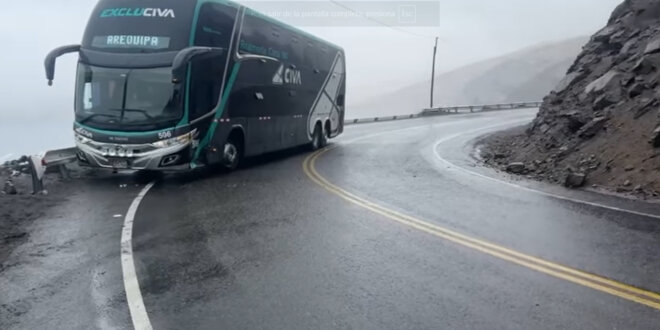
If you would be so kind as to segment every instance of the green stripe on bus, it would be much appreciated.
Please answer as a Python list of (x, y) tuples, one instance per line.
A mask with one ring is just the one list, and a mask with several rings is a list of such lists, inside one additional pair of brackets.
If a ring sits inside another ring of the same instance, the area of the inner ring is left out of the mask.
[[(231, 1), (223, 0), (198, 0), (196, 6), (192, 22), (190, 34), (189, 39), (189, 45), (190, 47), (194, 46), (194, 42), (196, 37), (196, 32), (201, 8), (203, 4), (210, 3), (216, 3), (225, 5), (233, 7), (239, 10), (240, 5)], [(183, 120), (187, 123), (189, 119), (189, 95), (191, 80), (191, 65), (189, 64), (187, 69), (187, 73), (185, 85), (185, 95), (184, 116)]]
[[(240, 67), (240, 62), (236, 62), (233, 67), (231, 74), (229, 78), (220, 103), (216, 108), (216, 112), (214, 118), (215, 119), (221, 118), (224, 112), (229, 96), (231, 92), (239, 71)], [(202, 150), (206, 148), (209, 144), (217, 128), (218, 123), (214, 120), (210, 125), (208, 130), (204, 138), (200, 142), (190, 164), (191, 168), (195, 168), (197, 160), (198, 160)]]

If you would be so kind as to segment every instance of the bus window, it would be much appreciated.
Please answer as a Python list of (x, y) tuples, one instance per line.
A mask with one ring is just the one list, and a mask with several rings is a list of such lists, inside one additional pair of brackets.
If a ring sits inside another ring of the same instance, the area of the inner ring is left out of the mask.
[(296, 36), (293, 33), (291, 37), (291, 41), (289, 44), (290, 54), (290, 61), (300, 66), (302, 64), (306, 62), (303, 60), (304, 52), (304, 48), (305, 44)]
[(92, 86), (91, 82), (85, 82), (83, 90), (83, 109), (86, 110), (90, 110), (92, 107)]
[(227, 56), (233, 30), (237, 9), (230, 6), (214, 3), (206, 3), (200, 9), (200, 14), (196, 28), (195, 41), (196, 46), (218, 47), (226, 49), (225, 56), (219, 58), (197, 61), (191, 67), (192, 72), (189, 95), (190, 96), (189, 111), (189, 119), (193, 120), (202, 116), (215, 109), (219, 101), (221, 87), (225, 69)]
[(319, 54), (317, 46), (313, 41), (307, 41), (304, 50), (303, 58), (305, 63), (309, 63), (314, 73), (321, 73)]

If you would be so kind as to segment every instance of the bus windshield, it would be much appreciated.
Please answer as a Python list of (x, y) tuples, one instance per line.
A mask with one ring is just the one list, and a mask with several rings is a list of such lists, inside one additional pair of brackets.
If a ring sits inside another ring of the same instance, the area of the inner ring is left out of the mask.
[(181, 119), (183, 112), (178, 90), (171, 81), (171, 68), (129, 69), (103, 68), (80, 63), (78, 70), (75, 110), (77, 121), (82, 124), (88, 124), (94, 127), (119, 130), (149, 130), (174, 126)]

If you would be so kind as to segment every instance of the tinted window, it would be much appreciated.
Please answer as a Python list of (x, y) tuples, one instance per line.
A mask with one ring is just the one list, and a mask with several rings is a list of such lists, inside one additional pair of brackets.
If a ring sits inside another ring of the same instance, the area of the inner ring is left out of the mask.
[(244, 18), (239, 46), (239, 53), (244, 54), (251, 54), (268, 56), (276, 58), (281, 61), (286, 62), (290, 62), (290, 44), (291, 40), (288, 31), (283, 28), (279, 27), (257, 12), (247, 9)]
[(236, 8), (219, 4), (212, 3), (208, 3), (201, 7), (198, 22), (195, 33), (195, 45), (200, 46), (216, 47), (223, 48), (227, 50), (221, 58), (217, 58), (195, 62), (192, 66), (192, 79), (190, 87), (190, 110), (189, 119), (193, 120), (205, 114), (214, 109), (219, 101), (219, 96), (231, 39), (235, 19), (237, 12)]

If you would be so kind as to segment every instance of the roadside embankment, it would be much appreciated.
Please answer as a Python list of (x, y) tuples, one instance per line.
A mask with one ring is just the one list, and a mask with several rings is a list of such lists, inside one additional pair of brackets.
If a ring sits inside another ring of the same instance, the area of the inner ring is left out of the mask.
[(4, 262), (6, 258), (16, 246), (29, 238), (28, 226), (36, 219), (45, 215), (49, 209), (66, 200), (71, 188), (64, 184), (62, 179), (56, 174), (45, 176), (44, 181), (47, 190), (33, 195), (32, 179), (26, 164), (18, 160), (13, 160), (0, 166), (0, 273), (6, 266)]
[(622, 193), (634, 194), (640, 197), (657, 197), (660, 193), (660, 60), (660, 0), (626, 0), (616, 8), (605, 27), (593, 35), (568, 71), (566, 76), (544, 100), (537, 116), (528, 127), (497, 133), (481, 141), (482, 157), (486, 163), (506, 171), (572, 187), (591, 185)]

